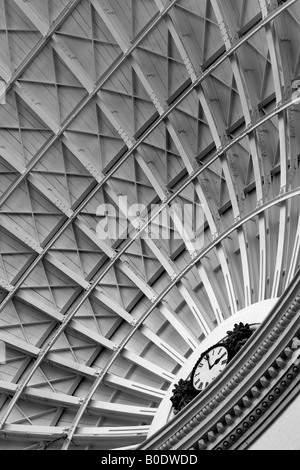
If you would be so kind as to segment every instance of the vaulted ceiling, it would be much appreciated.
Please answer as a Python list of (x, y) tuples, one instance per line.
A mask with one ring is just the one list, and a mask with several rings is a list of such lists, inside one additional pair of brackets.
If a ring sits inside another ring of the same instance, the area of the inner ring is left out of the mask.
[(0, 237), (0, 340), (6, 356), (0, 365), (0, 449), (96, 449), (133, 448), (145, 439), (158, 407), (181, 367), (209, 334), (225, 320), (250, 305), (279, 296), (291, 280), (299, 263), (300, 236), (299, 193), (300, 117), (297, 90), (300, 77), (300, 4), (298, 0), (68, 0), (0, 0)]

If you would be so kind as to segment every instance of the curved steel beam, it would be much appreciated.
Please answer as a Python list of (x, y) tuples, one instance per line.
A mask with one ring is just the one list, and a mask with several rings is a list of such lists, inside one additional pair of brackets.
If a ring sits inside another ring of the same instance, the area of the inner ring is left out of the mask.
[[(85, 206), (99, 190), (122, 165), (133, 153), (139, 146), (168, 116), (192, 91), (221, 64), (245, 42), (268, 23), (278, 16), (280, 12), (298, 0), (289, 0), (285, 5), (273, 12), (263, 20), (252, 30), (239, 41), (198, 78), (196, 82), (189, 86), (187, 90), (160, 116), (122, 157), (89, 194), (86, 198), (71, 215), (54, 237), (47, 245), (44, 249), (43, 253), (47, 252), (63, 232), (73, 221)], [(215, 156), (209, 161), (209, 165), (202, 166), (198, 172), (191, 173), (183, 189), (207, 167), (224, 153), (231, 148), (232, 145), (248, 135), (255, 130), (259, 125), (247, 125), (247, 131), (242, 133), (238, 138), (233, 139), (230, 143), (219, 149)], [(36, 163), (36, 161), (27, 168), (25, 173), (13, 184), (14, 188), (10, 188), (5, 197), (0, 199), (0, 206), (11, 193), (30, 172)], [(46, 146), (37, 158), (37, 162), (58, 138), (57, 134)], [(0, 311), (12, 297), (14, 290), (3, 301), (0, 306)], [(66, 125), (60, 129), (59, 137), (76, 116), (75, 114)], [(102, 85), (102, 83), (95, 88), (92, 95), (97, 94)], [(265, 122), (268, 118), (265, 117), (257, 121), (259, 124)], [(29, 274), (39, 261), (37, 258), (36, 261), (30, 268)], [(283, 105), (282, 110), (286, 109), (294, 103), (287, 105)], [(14, 287), (18, 289), (24, 278)], [(79, 106), (81, 110), (87, 103), (85, 102)], [(278, 114), (275, 109), (275, 114), (269, 114), (270, 118), (274, 115)], [(174, 199), (171, 196), (170, 202)], [(176, 194), (180, 194), (177, 190)]]
[[(107, 174), (99, 184), (99, 188), (106, 183), (110, 176), (116, 172), (124, 162), (149, 135), (153, 130), (157, 128), (182, 101), (219, 66), (233, 54), (254, 35), (269, 23), (270, 23), (285, 10), (299, 0), (289, 0), (280, 7), (272, 12), (239, 40), (204, 72), (200, 75), (194, 83), (187, 88), (184, 93), (177, 98), (174, 102), (149, 128), (136, 142), (134, 146), (118, 162)], [(127, 54), (122, 56), (106, 76), (102, 78), (93, 91), (77, 106), (75, 111), (68, 118), (60, 129), (45, 145), (41, 151), (37, 153), (24, 172), (10, 187), (0, 199), (1, 206), (17, 187), (29, 174), (39, 160), (49, 149), (63, 134), (81, 111), (99, 91), (101, 88), (112, 75), (124, 62), (127, 58), (138, 46), (144, 36), (141, 37), (127, 52)], [(161, 19), (167, 11), (161, 13)]]
[(71, 442), (74, 433), (78, 425), (88, 403), (97, 389), (120, 352), (125, 346), (139, 327), (146, 319), (163, 299), (166, 294), (177, 284), (179, 280), (185, 276), (193, 266), (194, 266), (205, 256), (223, 240), (254, 217), (258, 216), (274, 206), (289, 199), (300, 195), (300, 189), (297, 189), (283, 195), (279, 196), (274, 200), (267, 202), (244, 217), (233, 226), (228, 229), (199, 254), (191, 263), (184, 268), (176, 278), (165, 289), (158, 297), (153, 304), (143, 315), (138, 324), (129, 332), (127, 336), (118, 347), (117, 353), (114, 353), (99, 376), (95, 381), (88, 394), (87, 393), (86, 401), (78, 411), (71, 426), (67, 437), (63, 445), (62, 450), (67, 450)]
[[(112, 262), (110, 262), (105, 270), (97, 277), (90, 287), (85, 292), (75, 309), (65, 316), (64, 322), (56, 330), (49, 341), (46, 348), (42, 350), (28, 374), (20, 386), (17, 393), (13, 397), (0, 425), (0, 429), (4, 424), (13, 407), (30, 379), (48, 352), (77, 312), (82, 304), (115, 262), (127, 249), (135, 240), (140, 234), (166, 206), (170, 204), (174, 198), (208, 167), (225, 152), (242, 139), (250, 132), (252, 132), (262, 124), (294, 104), (292, 99), (277, 107), (268, 114), (247, 128), (243, 132), (215, 154), (209, 161), (196, 171), (168, 198), (166, 202), (161, 205), (159, 209), (122, 248)], [(244, 222), (250, 220), (253, 216), (263, 214), (264, 210), (268, 208), (270, 203), (267, 203), (262, 206), (257, 207), (255, 211), (246, 217), (237, 222), (233, 227), (217, 237), (214, 242), (209, 245), (209, 248), (202, 252), (182, 271), (156, 299), (153, 303), (151, 308), (140, 321), (144, 320), (162, 300), (165, 296), (188, 271), (204, 256), (209, 251), (216, 246), (233, 231), (242, 226)], [(299, 190), (295, 190), (277, 197), (271, 206), (288, 199), (290, 194), (295, 195), (299, 195)], [(11, 291), (2, 302), (6, 305), (12, 296), (14, 291)], [(101, 381), (111, 365), (108, 361), (108, 367), (100, 373)], [(68, 221), (72, 220), (81, 210), (80, 205)], [(49, 243), (50, 247), (54, 243), (61, 234), (57, 233), (54, 238)], [(40, 257), (44, 257), (42, 252), (37, 257), (33, 264), (36, 265)], [(22, 277), (17, 285), (22, 284)], [(113, 353), (113, 359), (112, 364), (115, 359)], [(130, 337), (134, 334), (129, 333)], [(85, 206), (85, 202), (81, 205)], [(136, 326), (132, 331), (135, 331)]]
[[(221, 153), (225, 152), (224, 151), (224, 150), (223, 148)], [(219, 154), (218, 154), (217, 158), (221, 155)], [(196, 177), (195, 175), (194, 178)]]

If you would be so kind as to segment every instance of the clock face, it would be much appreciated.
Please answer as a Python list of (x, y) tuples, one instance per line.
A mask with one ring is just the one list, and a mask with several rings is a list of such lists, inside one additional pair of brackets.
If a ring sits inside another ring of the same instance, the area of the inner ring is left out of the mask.
[(192, 382), (195, 389), (200, 391), (206, 388), (219, 374), (226, 366), (228, 362), (228, 349), (223, 344), (219, 344), (213, 346), (203, 353), (200, 358), (197, 362), (192, 372)]

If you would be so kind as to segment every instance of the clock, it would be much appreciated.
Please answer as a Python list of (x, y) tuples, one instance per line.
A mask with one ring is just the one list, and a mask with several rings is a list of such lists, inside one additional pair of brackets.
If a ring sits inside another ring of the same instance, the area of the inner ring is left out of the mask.
[(229, 351), (226, 345), (222, 343), (219, 343), (214, 345), (202, 353), (200, 357), (196, 363), (193, 369), (191, 374), (191, 378), (192, 386), (199, 392), (203, 390), (219, 375), (229, 362)]
[(174, 385), (173, 393), (170, 399), (172, 403), (174, 415), (187, 405), (211, 383), (222, 371), (233, 358), (237, 354), (254, 332), (256, 328), (247, 324), (240, 323), (234, 325), (233, 331), (227, 331), (227, 336), (203, 352), (200, 357), (194, 365), (192, 371), (186, 379), (181, 378), (178, 383)]

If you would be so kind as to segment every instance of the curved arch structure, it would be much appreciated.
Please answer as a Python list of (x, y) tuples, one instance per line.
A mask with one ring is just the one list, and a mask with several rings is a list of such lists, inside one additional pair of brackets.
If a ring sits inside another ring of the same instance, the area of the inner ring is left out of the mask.
[[(149, 445), (151, 423), (181, 369), (222, 324), (255, 305), (275, 304), (241, 356), (250, 363), (260, 340), (270, 336), (269, 325), (280, 319), (287, 301), (297, 296), (300, 237), (299, 195), (300, 77), (300, 0), (0, 0), (0, 310), (0, 447), (4, 449), (134, 449)], [(207, 448), (217, 438), (216, 429), (198, 432), (179, 448)], [(280, 331), (277, 338), (285, 351), (299, 332), (296, 320), (286, 336)], [(278, 346), (264, 363), (267, 368), (280, 357)], [(238, 374), (239, 361), (228, 368), (228, 374)], [(193, 413), (201, 400), (185, 413)]]

